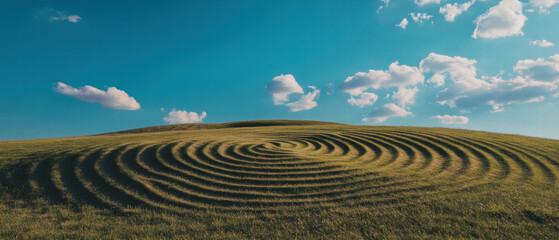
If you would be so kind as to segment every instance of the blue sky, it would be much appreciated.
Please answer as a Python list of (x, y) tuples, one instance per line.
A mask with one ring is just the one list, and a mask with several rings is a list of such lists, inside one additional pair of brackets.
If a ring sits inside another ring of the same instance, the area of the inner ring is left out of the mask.
[(436, 126), (511, 133), (559, 139), (558, 87), (559, 83), (559, 0), (515, 0), (457, 1), (453, 0), (329, 1), (151, 1), (49, 1), (7, 1), (0, 10), (0, 27), (3, 31), (0, 41), (0, 140), (25, 139), (83, 135), (173, 123), (199, 122), (214, 123), (259, 119), (305, 119), (368, 125)]

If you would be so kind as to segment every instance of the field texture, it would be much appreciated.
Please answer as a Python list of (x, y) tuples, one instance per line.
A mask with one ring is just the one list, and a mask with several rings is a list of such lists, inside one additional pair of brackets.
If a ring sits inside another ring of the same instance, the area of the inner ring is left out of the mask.
[(559, 239), (559, 141), (519, 136), (461, 130), (432, 128), (355, 126), (318, 122), (296, 121), (250, 121), (225, 124), (191, 124), (147, 128), (94, 136), (25, 141), (0, 142), (0, 238), (171, 238), (175, 237), (206, 238), (455, 238)]

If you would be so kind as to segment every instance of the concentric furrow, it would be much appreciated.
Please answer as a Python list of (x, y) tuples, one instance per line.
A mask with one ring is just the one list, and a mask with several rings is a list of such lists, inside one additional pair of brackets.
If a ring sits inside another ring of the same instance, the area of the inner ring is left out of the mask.
[(494, 146), (496, 148), (500, 149), (499, 151), (508, 156), (516, 164), (518, 169), (522, 172), (522, 180), (531, 179), (529, 180), (536, 179), (534, 180), (550, 183), (556, 183), (557, 177), (553, 170), (552, 171), (553, 166), (548, 166), (547, 163), (552, 165), (556, 162), (548, 160), (551, 159), (547, 157), (545, 162), (540, 160), (540, 158), (542, 155), (522, 148), (509, 143), (496, 141), (486, 141), (488, 145)]
[(123, 143), (119, 145), (102, 144), (75, 151), (65, 150), (49, 156), (38, 162), (27, 162), (12, 166), (0, 180), (13, 193), (41, 196), (54, 204), (71, 204), (115, 211), (135, 211), (139, 209), (153, 209), (176, 212), (206, 209), (229, 211), (263, 211), (332, 206), (348, 204), (367, 204), (381, 206), (406, 203), (410, 204), (433, 200), (494, 183), (512, 184), (557, 184), (559, 165), (558, 156), (540, 152), (537, 147), (488, 137), (471, 136), (467, 133), (447, 134), (434, 130), (387, 127), (341, 127), (327, 130), (322, 128), (270, 133), (263, 131), (246, 135), (241, 131), (223, 134), (221, 138), (208, 135), (161, 141)]
[[(139, 155), (134, 176), (139, 176), (146, 181), (136, 180), (132, 176), (128, 177), (113, 173), (110, 177), (119, 184), (131, 187), (149, 197), (146, 201), (160, 202), (165, 205), (172, 205), (178, 207), (185, 207), (184, 204), (168, 200), (171, 199), (179, 199), (190, 202), (192, 206), (201, 207), (208, 207), (203, 204), (210, 204), (215, 207), (254, 207), (258, 206), (262, 207), (271, 206), (302, 204), (315, 204), (327, 202), (338, 201), (355, 197), (351, 194), (371, 188), (369, 187), (357, 187), (359, 182), (355, 182), (355, 184), (345, 184), (345, 188), (335, 191), (329, 191), (324, 189), (318, 192), (305, 193), (296, 195), (292, 194), (276, 195), (268, 195), (252, 193), (252, 194), (221, 190), (217, 189), (199, 188), (185, 179), (175, 178), (160, 172), (167, 172), (160, 160), (162, 154), (157, 154), (159, 147), (153, 146), (144, 149)], [(140, 185), (147, 184), (155, 189), (149, 189)], [(361, 181), (360, 186), (364, 183), (370, 183), (371, 179), (367, 181)], [(165, 202), (161, 199), (165, 196), (167, 197)], [(156, 197), (157, 193), (161, 195), (161, 198)], [(117, 169), (114, 165), (111, 169)], [(127, 164), (131, 164), (129, 159)], [(383, 186), (375, 186), (378, 188)]]
[[(391, 131), (391, 133), (396, 135), (401, 138), (403, 137), (408, 139), (407, 143), (411, 145), (424, 154), (422, 155), (430, 158), (434, 155), (443, 160), (441, 161), (438, 173), (449, 173), (454, 176), (465, 174), (471, 166), (471, 156), (463, 150), (463, 146), (455, 145), (454, 142), (447, 139), (441, 139), (440, 136), (430, 136), (427, 134), (420, 135), (412, 133), (406, 132)], [(423, 146), (429, 147), (434, 153), (430, 151)]]

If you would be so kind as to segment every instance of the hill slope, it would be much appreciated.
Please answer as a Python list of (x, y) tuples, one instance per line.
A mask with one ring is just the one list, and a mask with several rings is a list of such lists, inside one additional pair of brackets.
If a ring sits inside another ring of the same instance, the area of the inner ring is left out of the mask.
[(296, 235), (302, 238), (330, 237), (334, 238), (373, 237), (497, 237), (510, 238), (521, 237), (554, 238), (559, 236), (559, 198), (557, 194), (559, 171), (559, 141), (510, 135), (440, 128), (390, 127), (356, 126), (319, 122), (274, 120), (240, 122), (224, 124), (195, 124), (153, 127), (95, 136), (27, 141), (0, 142), (0, 181), (2, 194), (0, 200), (0, 237), (42, 236), (71, 238), (135, 236), (142, 237), (174, 237), (178, 234), (194, 238), (291, 238)]

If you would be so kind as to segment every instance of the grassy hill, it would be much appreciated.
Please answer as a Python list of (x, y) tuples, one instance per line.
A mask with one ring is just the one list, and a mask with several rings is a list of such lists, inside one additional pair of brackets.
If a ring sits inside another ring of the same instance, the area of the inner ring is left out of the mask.
[(559, 141), (521, 136), (463, 130), (436, 128), (360, 126), (308, 121), (268, 120), (215, 124), (187, 124), (145, 128), (92, 136), (36, 140), (0, 142), (0, 238), (178, 238), (281, 238), (286, 239), (305, 238), (456, 238), (559, 239)]

